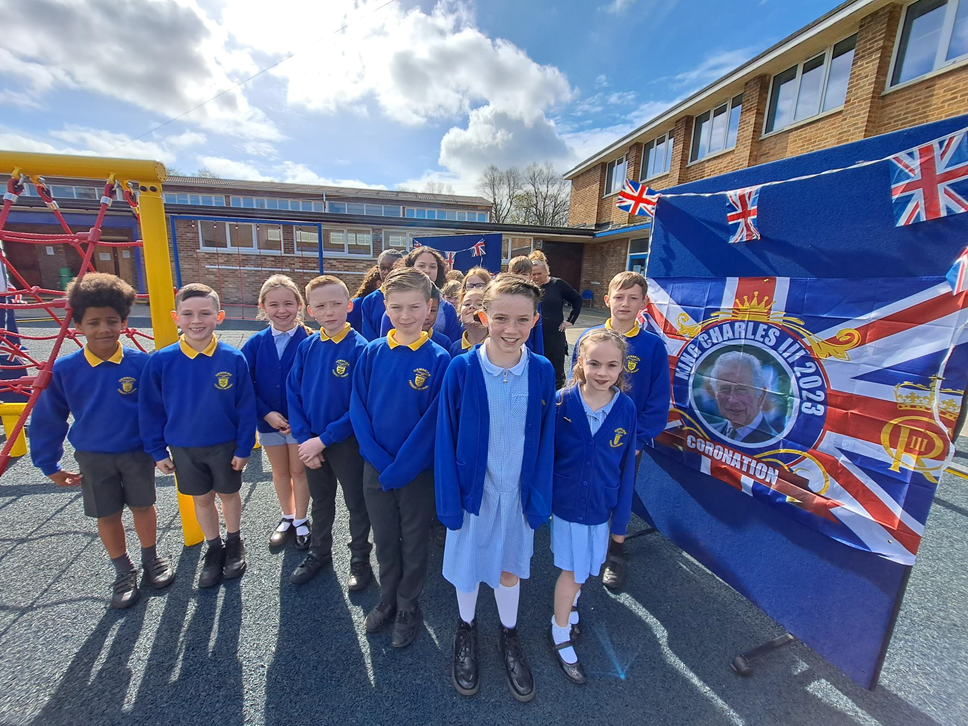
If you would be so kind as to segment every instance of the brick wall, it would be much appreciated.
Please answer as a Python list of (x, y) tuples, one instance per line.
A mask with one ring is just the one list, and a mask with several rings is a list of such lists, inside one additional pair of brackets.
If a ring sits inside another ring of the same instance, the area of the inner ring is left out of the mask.
[(583, 224), (594, 225), (597, 218), (598, 206), (604, 187), (605, 164), (601, 164), (586, 171), (572, 180), (569, 214), (569, 224), (573, 226)]
[(760, 139), (757, 146), (756, 157), (757, 165), (834, 146), (839, 143), (842, 111), (838, 111), (831, 114), (818, 117), (799, 126)]
[(948, 71), (916, 84), (889, 93), (881, 98), (881, 105), (877, 120), (876, 133), (881, 134), (961, 114), (968, 112), (968, 64)]
[(586, 290), (593, 290), (593, 306), (599, 308), (604, 306), (602, 298), (607, 292), (608, 283), (613, 276), (626, 269), (628, 246), (629, 242), (627, 237), (619, 240), (594, 243), (585, 243), (584, 263), (582, 267), (580, 293)]

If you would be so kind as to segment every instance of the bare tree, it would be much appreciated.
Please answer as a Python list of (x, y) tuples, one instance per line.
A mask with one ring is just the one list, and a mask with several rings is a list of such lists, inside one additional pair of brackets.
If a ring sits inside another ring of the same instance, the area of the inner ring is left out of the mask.
[(195, 176), (201, 178), (208, 178), (217, 179), (222, 178), (218, 174), (207, 168), (203, 167), (198, 169)]
[(502, 171), (493, 165), (489, 165), (484, 171), (478, 183), (478, 190), (492, 205), (491, 221), (498, 223), (506, 223), (518, 220), (518, 211), (516, 207), (516, 201), (522, 192), (522, 178), (519, 170), (513, 167)]
[(520, 216), (525, 224), (544, 226), (562, 226), (567, 224), (570, 198), (570, 189), (568, 183), (554, 168), (550, 163), (541, 164), (532, 163), (525, 170), (523, 176), (522, 191), (516, 199), (516, 205)]
[(454, 195), (455, 193), (453, 186), (451, 184), (430, 180), (425, 182), (423, 191), (424, 193), (437, 194)]

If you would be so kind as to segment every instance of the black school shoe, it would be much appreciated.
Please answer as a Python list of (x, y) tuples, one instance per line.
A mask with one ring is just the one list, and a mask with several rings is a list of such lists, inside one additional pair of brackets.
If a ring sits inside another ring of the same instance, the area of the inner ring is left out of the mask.
[(290, 583), (296, 585), (301, 585), (310, 581), (325, 565), (329, 564), (332, 560), (331, 554), (322, 555), (311, 550), (301, 563), (295, 568), (290, 577)]
[(471, 696), (477, 693), (479, 689), (479, 670), (477, 658), (477, 636), (476, 621), (469, 624), (459, 617), (457, 631), (455, 635), (453, 654), (452, 682), (456, 690), (462, 695)]
[(138, 573), (136, 569), (118, 575), (114, 581), (111, 602), (111, 609), (123, 609), (133, 606), (138, 600), (140, 595), (137, 582), (138, 580)]
[(350, 563), (350, 576), (347, 585), (348, 591), (358, 591), (364, 589), (369, 585), (373, 578), (373, 573), (369, 561), (356, 561)]
[(173, 569), (169, 563), (163, 557), (157, 556), (151, 561), (142, 563), (144, 574), (144, 581), (148, 583), (153, 589), (162, 589), (171, 585), (175, 578), (175, 574)]
[(226, 560), (226, 550), (224, 544), (223, 547), (217, 548), (209, 547), (204, 555), (202, 571), (199, 578), (198, 585), (199, 588), (207, 588), (212, 587), (220, 583), (223, 577), (223, 571)]
[(439, 547), (445, 547), (447, 528), (435, 518), (431, 526), (431, 531), (433, 540)]
[(515, 699), (521, 702), (529, 702), (535, 697), (535, 690), (533, 676), (520, 644), (516, 628), (507, 628), (502, 625), (499, 642), (499, 651), (503, 659), (508, 685)]
[[(277, 527), (270, 536), (269, 541), (269, 545), (274, 548), (281, 547), (287, 543), (290, 538), (295, 532), (295, 527), (291, 518), (283, 517)], [(290, 525), (285, 529), (280, 529), (284, 523)]]
[(419, 606), (409, 609), (398, 609), (395, 620), (391, 645), (395, 648), (400, 649), (409, 646), (417, 636), (421, 622)]
[(626, 579), (626, 562), (624, 552), (618, 552), (610, 550), (606, 559), (606, 564), (603, 576), (603, 584), (611, 590), (616, 591), (621, 590), (625, 583)]
[(224, 547), (226, 553), (224, 562), (223, 573), (223, 579), (233, 579), (241, 577), (245, 572), (247, 567), (245, 546), (241, 537), (233, 540), (227, 540)]
[[(310, 520), (307, 519), (300, 527), (303, 526), (309, 531), (304, 535), (296, 534), (295, 539), (295, 548), (301, 550), (305, 550), (309, 548), (311, 541), (311, 535), (312, 529)], [(299, 529), (294, 524), (294, 529), (297, 530)]]
[(560, 644), (555, 643), (552, 626), (549, 626), (549, 643), (557, 663), (568, 680), (579, 685), (587, 683), (587, 678), (579, 660), (571, 664), (564, 661), (561, 656), (560, 651), (569, 647), (574, 648), (574, 643), (570, 640), (564, 642)]
[(381, 630), (394, 620), (396, 613), (396, 607), (395, 603), (386, 603), (380, 602), (367, 615), (365, 621), (365, 628), (368, 633), (374, 633)]

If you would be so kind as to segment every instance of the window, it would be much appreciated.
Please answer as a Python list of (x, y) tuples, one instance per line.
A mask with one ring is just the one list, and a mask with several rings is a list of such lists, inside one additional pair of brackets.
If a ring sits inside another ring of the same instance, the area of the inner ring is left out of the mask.
[(892, 86), (908, 81), (965, 58), (968, 54), (968, 0), (918, 0), (907, 7), (901, 32), (891, 82)]
[(627, 175), (627, 158), (623, 156), (617, 159), (607, 163), (606, 170), (605, 195), (616, 193), (622, 189)]
[(841, 41), (817, 55), (776, 75), (773, 80), (766, 122), (765, 133), (777, 131), (794, 123), (844, 105), (857, 36), (855, 35)]
[(641, 179), (648, 179), (666, 173), (670, 170), (673, 144), (672, 132), (660, 136), (644, 146), (641, 173)]
[[(232, 196), (230, 200), (230, 206), (235, 207), (275, 210), (304, 211), (316, 211), (321, 212), (325, 210), (322, 202), (316, 202), (308, 200), (292, 200), (269, 198), (237, 197)], [(220, 207), (225, 205), (224, 197), (218, 196), (213, 198)], [(201, 204), (205, 204), (203, 196)], [(199, 203), (193, 201), (190, 203)]]
[(257, 243), (258, 250), (280, 253), (282, 252), (282, 230), (281, 226), (275, 225), (266, 225), (260, 224), (256, 225)]
[(364, 215), (365, 213), (365, 204), (359, 203), (347, 203), (347, 214)]
[(486, 213), (478, 212), (477, 215), (477, 221), (480, 222), (487, 222), (488, 220), (488, 214)]
[(342, 214), (346, 214), (346, 204), (341, 202), (328, 202), (328, 211), (332, 213)]
[(317, 227), (299, 226), (294, 228), (295, 250), (297, 254), (302, 254), (317, 255), (319, 250), (319, 242), (318, 231)]
[(372, 235), (370, 230), (350, 230), (327, 230), (324, 235), (324, 251), (328, 253), (355, 256), (372, 256)]
[(98, 190), (92, 187), (74, 187), (75, 198), (80, 199), (88, 199), (92, 200), (96, 199), (100, 199), (101, 195)]
[(383, 205), (383, 216), (402, 217), (402, 207), (393, 205)]
[(532, 250), (532, 238), (522, 237), (509, 237), (509, 259), (512, 259), (518, 256), (530, 254)]
[(728, 101), (713, 109), (697, 116), (695, 120), (690, 157), (690, 161), (698, 161), (709, 155), (735, 147), (742, 106), (742, 94), (738, 94)]
[(278, 254), (282, 252), (282, 228), (278, 225), (268, 225), (244, 223), (199, 221), (199, 239), (201, 249), (238, 250), (246, 252), (269, 252)]
[(387, 232), (385, 235), (386, 243), (385, 247), (400, 248), (405, 249), (409, 247), (409, 243), (408, 234), (401, 232)]
[(199, 229), (200, 247), (205, 248), (227, 249), (228, 245), (228, 236), (227, 223), (221, 222), (217, 222), (199, 221)]

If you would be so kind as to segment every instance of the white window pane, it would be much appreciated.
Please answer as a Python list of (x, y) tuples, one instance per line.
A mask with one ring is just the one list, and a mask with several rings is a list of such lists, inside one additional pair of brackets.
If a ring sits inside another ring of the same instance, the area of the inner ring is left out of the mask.
[(257, 225), (258, 249), (277, 252), (282, 252), (282, 236), (281, 227), (270, 225)]
[(301, 207), (302, 211), (306, 211), (310, 212), (313, 211), (313, 201), (301, 201)]
[(319, 212), (323, 212), (324, 210), (324, 206), (322, 202), (313, 202), (313, 211)]
[(92, 187), (75, 187), (74, 189), (75, 195), (77, 199), (100, 199), (100, 195), (99, 191)]
[(767, 132), (783, 128), (793, 120), (793, 107), (796, 95), (796, 74), (797, 68), (793, 67), (776, 76), (773, 82), (767, 128)]
[(345, 214), (346, 212), (346, 204), (337, 202), (328, 202), (328, 209), (330, 213)]
[(959, 5), (954, 22), (954, 27), (946, 56), (946, 60), (952, 60), (968, 53), (968, 1), (962, 0)]
[(223, 196), (216, 196), (212, 199), (214, 199), (214, 204), (220, 206), (225, 206), (225, 197)]
[(201, 199), (200, 195), (191, 194), (189, 197), (190, 204), (199, 205), (201, 204)]
[(371, 248), (371, 235), (367, 232), (351, 232), (347, 234), (347, 253), (355, 255), (369, 255)]
[(407, 238), (405, 234), (399, 233), (388, 233), (388, 247), (406, 248), (407, 244)]
[(201, 204), (207, 206), (213, 206), (213, 197), (210, 195), (203, 195), (199, 198), (201, 199)]
[[(446, 210), (446, 220), (457, 221), (457, 215), (456, 210)], [(438, 212), (438, 219), (440, 216)]]
[(398, 217), (402, 216), (402, 207), (396, 206), (385, 205), (383, 208), (383, 216), (391, 216)]
[(711, 118), (711, 112), (707, 112), (697, 117), (693, 134), (693, 145), (691, 157), (693, 161), (703, 158), (708, 152), (708, 147), (712, 123)]
[(422, 209), (419, 209), (415, 210), (416, 214), (416, 218), (421, 219), (425, 219), (427, 218), (427, 214), (426, 210)]
[(727, 124), (728, 125), (727, 105), (724, 105), (714, 110), (710, 135), (709, 148), (709, 154), (723, 150), (725, 147)]
[(266, 208), (272, 210), (278, 210), (279, 200), (271, 198), (267, 198), (266, 201)]
[(264, 198), (255, 198), (255, 208), (259, 209), (263, 209), (267, 208), (267, 200)]
[(297, 227), (295, 230), (296, 248), (297, 252), (314, 254), (318, 252), (318, 236), (316, 227)]
[(237, 197), (231, 197), (231, 206), (234, 207), (240, 207), (242, 206), (242, 202), (241, 198)]
[(726, 142), (726, 148), (735, 148), (738, 133), (738, 129), (742, 108), (742, 93), (732, 99), (730, 108)]
[(799, 120), (810, 117), (819, 113), (820, 103), (821, 87), (824, 71), (824, 56), (822, 55), (805, 62), (801, 73), (799, 92), (794, 115), (794, 120)]
[(187, 194), (183, 194), (179, 193), (177, 196), (177, 202), (180, 204), (188, 204), (189, 195)]
[(365, 214), (365, 205), (361, 203), (349, 203), (346, 205), (348, 214), (354, 214), (361, 215)]
[(626, 177), (627, 167), (625, 156), (616, 161), (613, 172), (612, 191), (617, 192), (623, 188)]
[(901, 38), (897, 63), (891, 85), (898, 84), (927, 73), (933, 70), (939, 44), (941, 40), (941, 32), (946, 10), (946, 0), (919, 0), (908, 7)]
[(253, 225), (249, 224), (234, 224), (230, 231), (230, 242), (232, 247), (246, 249), (254, 249)]
[(407, 218), (415, 218), (416, 216), (416, 210), (415, 210), (411, 208), (407, 208), (405, 212), (406, 219)]
[(856, 42), (856, 35), (835, 45), (833, 50), (832, 57), (823, 104), (823, 111), (834, 109), (844, 105), (846, 98), (847, 88), (854, 55), (854, 50)]
[(324, 234), (324, 251), (340, 253), (341, 254), (345, 253), (345, 234), (341, 231), (338, 232), (330, 231)]
[(255, 200), (251, 197), (242, 197), (242, 206), (245, 208), (255, 208)]
[(202, 247), (227, 248), (226, 224), (221, 222), (212, 222), (198, 221)]

